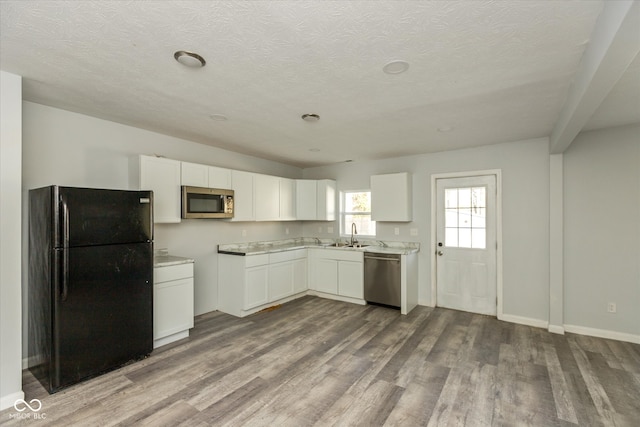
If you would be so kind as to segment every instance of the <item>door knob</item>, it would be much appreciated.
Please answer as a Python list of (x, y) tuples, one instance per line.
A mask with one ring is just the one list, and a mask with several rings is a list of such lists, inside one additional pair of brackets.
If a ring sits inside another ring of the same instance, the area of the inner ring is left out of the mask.
[(443, 251), (439, 251), (436, 253), (440, 256), (443, 256)]

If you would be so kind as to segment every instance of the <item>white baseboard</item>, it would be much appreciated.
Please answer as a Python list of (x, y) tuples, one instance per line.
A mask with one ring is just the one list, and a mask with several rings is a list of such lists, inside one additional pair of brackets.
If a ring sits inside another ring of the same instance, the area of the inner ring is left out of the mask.
[(10, 394), (1, 398), (0, 399), (0, 411), (13, 407), (15, 402), (20, 399), (24, 399), (24, 393), (21, 389), (21, 391)]
[(551, 325), (551, 323), (548, 327), (548, 331), (552, 333), (564, 335), (565, 331), (565, 330), (564, 326), (556, 325)]
[(519, 324), (546, 329), (547, 329), (549, 325), (547, 321), (536, 319), (519, 316), (506, 314), (503, 314), (497, 318), (503, 321)]
[(638, 344), (640, 344), (640, 335), (630, 334), (607, 330), (593, 328), (581, 326), (573, 325), (566, 325), (565, 323), (564, 328), (566, 332), (596, 337), (628, 342)]

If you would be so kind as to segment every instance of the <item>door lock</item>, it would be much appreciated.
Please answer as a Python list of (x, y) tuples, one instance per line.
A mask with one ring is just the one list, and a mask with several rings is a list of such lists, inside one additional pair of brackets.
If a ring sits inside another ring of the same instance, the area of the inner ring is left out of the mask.
[(440, 256), (443, 256), (443, 251), (439, 251), (436, 253)]

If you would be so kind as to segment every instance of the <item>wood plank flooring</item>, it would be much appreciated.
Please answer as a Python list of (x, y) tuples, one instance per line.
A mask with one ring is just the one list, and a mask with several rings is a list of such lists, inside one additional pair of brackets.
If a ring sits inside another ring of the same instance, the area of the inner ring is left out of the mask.
[[(491, 317), (437, 308), (418, 307), (405, 317), (388, 308), (356, 305), (313, 297), (304, 297), (275, 309), (241, 319), (217, 312), (199, 316), (189, 338), (154, 351), (148, 358), (49, 396), (27, 370), (24, 374), (25, 401), (36, 398), (43, 402), (38, 425), (73, 426), (374, 426), (378, 425), (401, 426), (640, 426), (640, 345), (570, 334), (564, 336), (551, 334), (544, 330), (502, 322)], [(0, 413), (0, 425), (33, 425), (33, 418), (18, 419), (14, 407)]]

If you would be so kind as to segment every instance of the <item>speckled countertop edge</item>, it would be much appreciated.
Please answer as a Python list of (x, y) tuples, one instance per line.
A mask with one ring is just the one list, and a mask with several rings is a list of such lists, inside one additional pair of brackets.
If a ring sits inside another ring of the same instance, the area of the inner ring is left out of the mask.
[(409, 254), (419, 252), (419, 243), (415, 242), (394, 242), (367, 240), (362, 239), (361, 243), (369, 246), (361, 247), (334, 247), (329, 246), (337, 241), (333, 239), (300, 238), (294, 239), (241, 243), (235, 243), (218, 245), (218, 253), (223, 254), (245, 256), (275, 253), (300, 249), (335, 249), (348, 251), (369, 252), (376, 252), (394, 254)]

